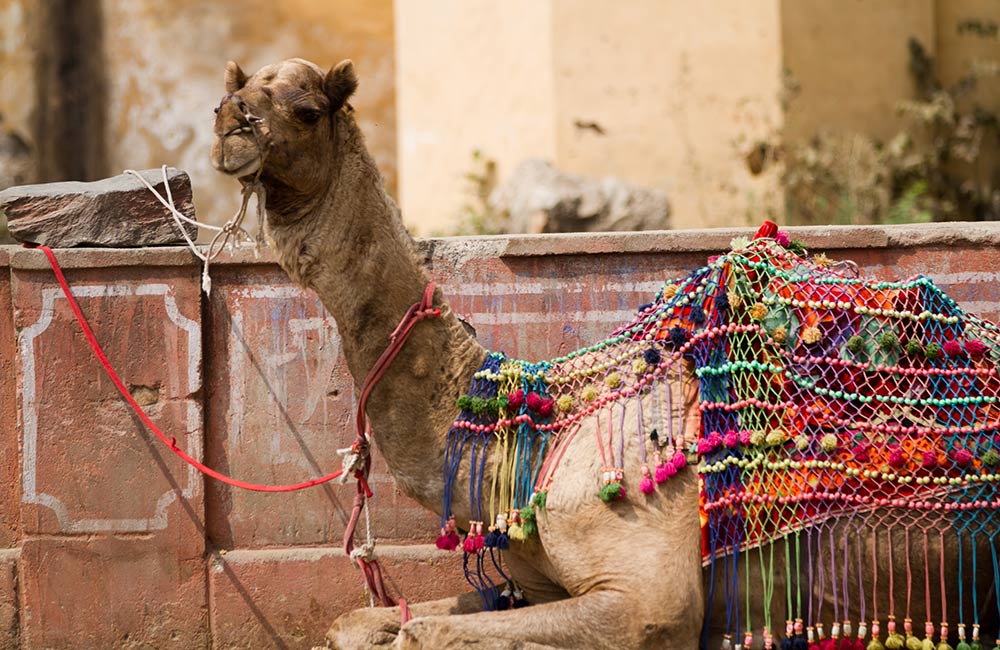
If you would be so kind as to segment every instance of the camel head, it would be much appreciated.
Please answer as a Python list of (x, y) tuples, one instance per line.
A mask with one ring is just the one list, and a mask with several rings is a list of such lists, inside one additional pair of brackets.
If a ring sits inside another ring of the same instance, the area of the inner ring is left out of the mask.
[(314, 64), (301, 59), (291, 59), (262, 68), (249, 78), (232, 60), (227, 64), (225, 72), (225, 95), (217, 108), (214, 129), (215, 138), (211, 153), (212, 164), (218, 170), (246, 181), (257, 174), (265, 186), (300, 196), (309, 196), (321, 191), (336, 163), (337, 149), (333, 143), (336, 120), (344, 118), (350, 110), (347, 100), (357, 88), (357, 79), (352, 62), (346, 59), (326, 72)]

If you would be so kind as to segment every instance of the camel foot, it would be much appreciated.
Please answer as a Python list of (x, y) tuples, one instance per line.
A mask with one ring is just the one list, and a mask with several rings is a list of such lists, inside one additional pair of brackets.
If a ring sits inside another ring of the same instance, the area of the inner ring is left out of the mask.
[(537, 644), (532, 642), (500, 637), (483, 636), (473, 640), (456, 635), (450, 625), (436, 617), (413, 619), (401, 628), (391, 650), (456, 650), (468, 648), (472, 643), (477, 650), (560, 650), (552, 646)]
[(342, 615), (336, 619), (326, 634), (328, 645), (333, 650), (362, 650), (366, 649), (391, 648), (399, 632), (400, 615), (399, 608), (366, 608), (352, 611)]

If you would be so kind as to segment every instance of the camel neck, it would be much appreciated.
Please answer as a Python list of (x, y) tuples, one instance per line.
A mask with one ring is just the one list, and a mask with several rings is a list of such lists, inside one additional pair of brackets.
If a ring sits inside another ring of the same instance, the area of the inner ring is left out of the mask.
[[(419, 300), (429, 279), (416, 255), (415, 245), (403, 226), (394, 202), (385, 192), (380, 175), (352, 118), (341, 119), (332, 148), (340, 154), (332, 179), (315, 213), (290, 221), (273, 212), (268, 204), (268, 229), (283, 268), (299, 283), (313, 289), (336, 321), (349, 370), (358, 388), (389, 342), (389, 336), (411, 305)], [(442, 472), (448, 429), (457, 412), (454, 401), (469, 388), (472, 376), (486, 355), (436, 293), (435, 306), (442, 307), (442, 317), (420, 322), (372, 392), (367, 410), (375, 441), (398, 485), (409, 495), (436, 512), (441, 508)]]

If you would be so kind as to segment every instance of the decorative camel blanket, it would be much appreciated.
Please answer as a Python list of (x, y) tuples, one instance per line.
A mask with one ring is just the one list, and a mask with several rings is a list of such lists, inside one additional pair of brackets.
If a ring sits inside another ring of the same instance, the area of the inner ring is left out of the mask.
[[(999, 471), (1000, 327), (967, 313), (924, 276), (893, 282), (859, 278), (854, 265), (814, 256), (768, 223), (754, 240), (733, 241), (732, 250), (664, 287), (636, 318), (600, 343), (547, 362), (529, 363), (490, 353), (468, 394), (458, 401), (462, 412), (452, 428), (443, 475), (445, 494), (440, 548), (463, 547), (466, 573), (489, 609), (519, 604), (517, 587), (504, 572), (496, 552), (536, 532), (536, 519), (562, 452), (583, 418), (597, 418), (603, 471), (594, 478), (594, 497), (611, 503), (633, 487), (648, 495), (697, 455), (700, 479), (704, 561), (714, 575), (725, 574), (725, 598), (728, 628), (738, 647), (752, 645), (749, 602), (740, 603), (740, 586), (764, 596), (766, 613), (774, 595), (773, 568), (777, 562), (793, 575), (810, 575), (809, 586), (788, 579), (784, 596), (789, 614), (782, 647), (857, 648), (899, 648), (934, 650), (934, 623), (925, 622), (922, 641), (908, 618), (898, 629), (892, 611), (886, 628), (865, 622), (866, 590), (873, 604), (879, 592), (861, 554), (875, 550), (857, 540), (857, 530), (871, 530), (879, 545), (904, 543), (907, 578), (945, 580), (944, 557), (927, 556), (928, 537), (957, 544), (959, 590), (969, 601), (948, 604), (956, 614), (961, 650), (978, 645), (979, 602), (1000, 579), (996, 545)], [(672, 419), (644, 423), (639, 409), (640, 476), (624, 476), (624, 403), (644, 395), (671, 401), (667, 379), (682, 373), (686, 362), (698, 379), (701, 428), (697, 441), (684, 441)], [(474, 518), (463, 541), (458, 536), (448, 501), (461, 463), (468, 463)], [(992, 547), (992, 566), (975, 566), (977, 542)], [(833, 599), (833, 613), (812, 598), (814, 581)], [(771, 620), (754, 622), (764, 630), (763, 647), (772, 647)], [(861, 621), (853, 629), (846, 612), (857, 611), (860, 598)], [(739, 555), (760, 571), (736, 571)], [(945, 620), (938, 631), (944, 648), (949, 634)], [(909, 556), (922, 557), (925, 562), (913, 569)], [(821, 619), (832, 617), (832, 629), (824, 630)], [(971, 647), (966, 640), (966, 623), (971, 623)]]

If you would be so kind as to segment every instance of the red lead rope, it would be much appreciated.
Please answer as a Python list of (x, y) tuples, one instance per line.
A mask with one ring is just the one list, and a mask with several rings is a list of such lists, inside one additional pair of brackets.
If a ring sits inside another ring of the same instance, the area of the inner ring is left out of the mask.
[[(344, 548), (349, 557), (354, 549), (353, 536), (363, 507), (372, 494), (366, 479), (370, 466), (368, 451), (366, 408), (367, 401), (375, 385), (384, 374), (417, 323), (426, 318), (440, 316), (440, 309), (433, 308), (434, 283), (428, 283), (421, 300), (410, 307), (390, 337), (390, 343), (368, 374), (362, 387), (356, 414), (357, 437), (352, 446), (352, 452), (357, 453), (364, 459), (362, 468), (355, 472), (358, 490), (344, 537)], [(280, 485), (268, 485), (245, 482), (220, 473), (206, 466), (179, 448), (174, 437), (168, 438), (149, 417), (132, 396), (111, 365), (88, 324), (51, 249), (46, 246), (26, 245), (27, 248), (39, 248), (46, 255), (64, 295), (95, 355), (119, 392), (144, 424), (179, 457), (205, 475), (232, 486), (247, 490), (272, 493), (296, 491), (329, 482), (345, 473), (342, 469), (321, 477), (294, 484)], [(391, 606), (395, 604), (385, 589), (378, 560), (357, 557), (357, 561), (370, 591), (377, 595), (382, 605)], [(403, 623), (409, 618), (405, 601), (401, 600)]]

